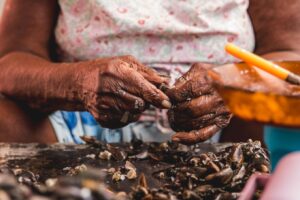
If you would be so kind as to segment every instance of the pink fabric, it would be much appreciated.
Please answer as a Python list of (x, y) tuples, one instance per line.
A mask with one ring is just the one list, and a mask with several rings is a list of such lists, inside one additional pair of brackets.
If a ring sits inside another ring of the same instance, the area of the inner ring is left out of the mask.
[(61, 13), (56, 30), (56, 38), (58, 43), (65, 55), (64, 59), (71, 60), (82, 60), (130, 54), (134, 56), (144, 63), (189, 63), (198, 62), (225, 63), (232, 62), (233, 58), (227, 55), (224, 50), (224, 45), (228, 42), (232, 42), (248, 50), (252, 50), (254, 46), (254, 40), (252, 28), (247, 12), (248, 0), (215, 0), (211, 1), (205, 0), (130, 0), (69, 0), (71, 1), (60, 0)]

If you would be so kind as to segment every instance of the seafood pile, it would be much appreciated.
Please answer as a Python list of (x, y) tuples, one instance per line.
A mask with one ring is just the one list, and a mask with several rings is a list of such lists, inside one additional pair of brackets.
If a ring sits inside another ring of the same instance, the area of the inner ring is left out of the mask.
[[(189, 152), (190, 155), (171, 155), (167, 156), (169, 161), (176, 163), (174, 166), (158, 171), (152, 175), (165, 184), (160, 188), (148, 188), (146, 184), (142, 184), (134, 190), (133, 199), (219, 199), (236, 199), (239, 197), (240, 193), (249, 177), (255, 172), (269, 173), (269, 160), (267, 154), (261, 147), (260, 141), (252, 142), (251, 139), (248, 143), (240, 144), (234, 144), (217, 153), (208, 153), (196, 154)], [(165, 147), (161, 150), (164, 152), (170, 152), (172, 151), (169, 147)], [(163, 153), (159, 155), (165, 155)]]
[[(0, 199), (28, 199), (32, 200), (69, 199), (83, 200), (102, 199), (164, 200), (191, 199), (237, 199), (246, 182), (251, 175), (256, 172), (269, 173), (269, 159), (267, 153), (261, 146), (260, 142), (250, 140), (246, 143), (214, 144), (200, 144), (189, 146), (171, 142), (157, 143), (143, 143), (137, 140), (127, 145), (120, 145), (106, 144), (89, 137), (84, 137), (83, 139), (87, 144), (88, 149), (72, 160), (75, 165), (70, 166), (60, 162), (60, 170), (57, 176), (49, 173), (43, 173), (29, 163), (23, 168), (20, 163), (1, 168), (0, 179)], [(258, 197), (260, 191), (255, 191)]]
[(115, 193), (109, 190), (106, 185), (102, 181), (102, 173), (96, 170), (92, 170), (86, 171), (78, 175), (68, 177), (68, 176), (57, 179), (49, 179), (43, 184), (39, 184), (35, 176), (32, 172), (26, 171), (21, 169), (17, 172), (6, 169), (1, 169), (0, 180), (0, 199), (3, 200), (58, 200), (62, 199), (73, 200), (121, 200), (126, 199), (126, 194), (123, 192)]

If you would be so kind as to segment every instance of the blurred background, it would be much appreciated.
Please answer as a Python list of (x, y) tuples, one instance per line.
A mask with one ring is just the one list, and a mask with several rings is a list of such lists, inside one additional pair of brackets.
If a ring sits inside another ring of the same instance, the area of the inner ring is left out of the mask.
[(5, 1), (6, 0), (0, 0), (0, 14), (2, 11), (3, 5)]

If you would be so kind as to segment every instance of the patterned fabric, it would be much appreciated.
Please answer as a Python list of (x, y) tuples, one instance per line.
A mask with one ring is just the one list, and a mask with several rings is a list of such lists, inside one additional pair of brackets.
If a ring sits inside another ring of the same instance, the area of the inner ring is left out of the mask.
[[(219, 64), (234, 62), (234, 58), (225, 54), (224, 45), (228, 42), (232, 42), (250, 51), (254, 49), (254, 35), (247, 11), (249, 0), (216, 0), (212, 1), (202, 0), (119, 0), (59, 0), (61, 11), (55, 33), (61, 54), (61, 60), (70, 62), (123, 55), (133, 55), (141, 62), (160, 71), (170, 75), (173, 81), (189, 69), (191, 63), (200, 62)], [(142, 124), (147, 133), (141, 134), (152, 134), (156, 137), (148, 137), (149, 140), (160, 140), (160, 136), (165, 139), (165, 135), (157, 135), (152, 131), (165, 132), (170, 137), (170, 130), (161, 116), (166, 116), (163, 112), (156, 111), (151, 114), (145, 115), (141, 118), (149, 122), (139, 122), (119, 131), (119, 138), (142, 137), (131, 133), (133, 129), (141, 128)], [(104, 132), (117, 132), (101, 128), (98, 124), (89, 125), (81, 116), (88, 114), (76, 113), (67, 113), (59, 111), (56, 117), (60, 116), (59, 121), (65, 121), (65, 126), (57, 128), (58, 134), (64, 129), (74, 134), (74, 130), (78, 130), (75, 134), (93, 134), (100, 135)], [(76, 137), (69, 137), (67, 141), (77, 142)], [(157, 127), (149, 132), (150, 129), (145, 126)], [(75, 125), (70, 125), (70, 121), (76, 121)], [(123, 136), (129, 132), (131, 137)], [(57, 122), (51, 118), (52, 124)], [(88, 115), (91, 122), (92, 115)], [(77, 129), (81, 123), (82, 128)], [(94, 130), (85, 127), (93, 127)], [(125, 129), (131, 129), (124, 133)]]

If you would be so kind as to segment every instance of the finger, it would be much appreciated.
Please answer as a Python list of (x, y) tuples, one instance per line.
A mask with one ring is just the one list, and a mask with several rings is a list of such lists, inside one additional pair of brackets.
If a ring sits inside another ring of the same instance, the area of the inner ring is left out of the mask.
[[(226, 127), (229, 122), (231, 117), (229, 116), (231, 115), (227, 107), (223, 106), (215, 109), (215, 111), (211, 111), (211, 113), (206, 114), (199, 117), (193, 118), (188, 117), (184, 114), (180, 113), (181, 112), (170, 113), (174, 115), (173, 117), (169, 117), (171, 126), (175, 131), (190, 131), (195, 129), (199, 129), (209, 125), (215, 124), (221, 128), (222, 128)], [(170, 121), (173, 119), (175, 121)]]
[(204, 127), (210, 125), (214, 124), (214, 120), (217, 116), (216, 117), (215, 113), (211, 113), (204, 115), (197, 118), (191, 119), (187, 117), (184, 117), (183, 119), (182, 115), (179, 117), (175, 115), (176, 119), (176, 121), (172, 123), (171, 124), (171, 128), (176, 131), (190, 131), (195, 129), (199, 129)]
[(190, 132), (179, 132), (172, 136), (172, 140), (175, 142), (178, 142), (186, 144), (194, 144), (200, 142), (202, 142), (208, 139), (213, 136), (216, 132), (220, 130), (220, 128), (216, 125), (210, 125), (212, 126), (208, 126), (199, 130), (194, 130)]
[(116, 128), (120, 128), (125, 126), (129, 124), (138, 120), (140, 116), (140, 114), (132, 114), (128, 115), (127, 122), (122, 121), (122, 118), (124, 113), (120, 113), (114, 112), (110, 110), (99, 110), (96, 108), (90, 108), (89, 111), (94, 117), (96, 121), (98, 121), (101, 126), (107, 128), (111, 128), (115, 129)]
[(198, 97), (204, 94), (208, 94), (212, 92), (213, 90), (211, 82), (207, 75), (207, 73), (206, 69), (199, 64), (197, 64), (192, 66), (190, 70), (176, 81), (174, 87), (167, 91), (166, 92), (166, 93), (170, 98), (173, 102), (182, 102), (193, 98)]
[(144, 65), (138, 61), (132, 56), (122, 56), (121, 59), (126, 62), (130, 64), (131, 67), (135, 69), (147, 80), (153, 84), (158, 87), (162, 84), (168, 84), (169, 80), (169, 78), (164, 76), (161, 76), (153, 69)]
[(129, 75), (127, 79), (126, 78), (127, 84), (123, 86), (123, 90), (124, 90), (136, 96), (140, 97), (145, 101), (159, 108), (167, 108), (167, 109), (171, 108), (171, 104), (167, 95), (166, 95), (152, 84), (148, 81), (141, 75), (132, 69), (128, 69), (128, 73)]
[(210, 94), (213, 92), (213, 88), (211, 83), (208, 81), (202, 81), (198, 78), (197, 77), (192, 80), (190, 80), (178, 86), (172, 88), (166, 91), (166, 93), (173, 102), (183, 102), (191, 99), (196, 98), (202, 95)]
[(195, 117), (203, 115), (210, 113), (214, 111), (219, 107), (224, 106), (224, 103), (222, 98), (215, 92), (211, 95), (204, 95), (196, 98), (189, 101), (187, 101), (178, 104), (173, 108), (175, 112), (180, 113), (184, 113), (188, 115), (189, 116)]
[(102, 96), (101, 97), (97, 102), (98, 108), (101, 109), (112, 109), (121, 113), (126, 112), (124, 111), (129, 111), (132, 113), (139, 113), (143, 112), (146, 108), (146, 104), (144, 100), (125, 91), (120, 89), (119, 91), (114, 94), (106, 94)]
[(187, 82), (181, 86), (179, 87), (171, 88), (173, 89), (166, 94), (170, 95), (170, 96), (171, 99), (176, 101), (177, 102), (182, 102), (205, 95), (211, 94), (214, 91), (211, 83), (209, 82), (204, 82), (198, 81), (200, 80), (196, 78), (192, 80)]
[[(198, 75), (199, 74), (207, 74), (207, 69), (208, 69), (212, 66), (211, 64), (201, 63), (195, 63), (197, 64), (193, 64), (189, 70), (181, 77), (178, 79), (177, 80), (174, 85), (175, 87), (179, 87), (187, 81), (192, 79), (193, 77)], [(201, 78), (201, 77), (202, 76), (198, 77)]]
[(187, 82), (179, 87), (170, 88), (172, 89), (166, 91), (166, 93), (170, 99), (174, 102), (178, 103), (190, 100), (194, 98), (201, 97), (199, 96), (204, 95), (211, 94), (213, 91), (212, 85), (209, 83), (202, 83), (196, 80), (191, 81)]
[(114, 120), (106, 121), (99, 122), (102, 127), (107, 128), (114, 129), (121, 128), (128, 125), (129, 124), (133, 122), (139, 121), (138, 120), (140, 117), (140, 115), (130, 115), (127, 122), (121, 122), (122, 116), (119, 122), (119, 118), (118, 120)]
[(101, 114), (100, 111), (97, 109), (89, 109), (89, 111), (93, 116), (95, 119), (102, 127), (107, 128), (115, 129), (116, 128), (120, 128), (126, 126), (127, 124), (120, 122), (121, 116), (122, 115), (118, 115), (107, 112), (101, 111)]

